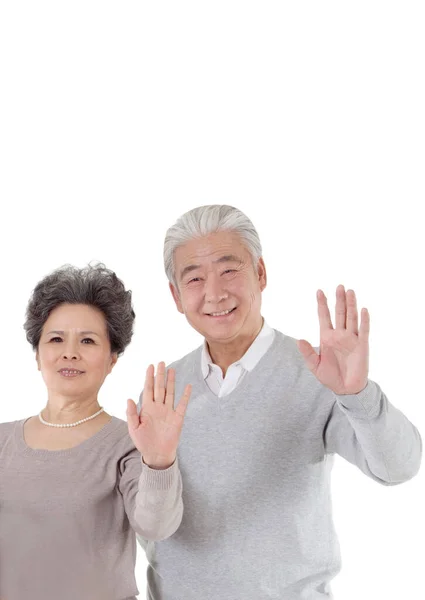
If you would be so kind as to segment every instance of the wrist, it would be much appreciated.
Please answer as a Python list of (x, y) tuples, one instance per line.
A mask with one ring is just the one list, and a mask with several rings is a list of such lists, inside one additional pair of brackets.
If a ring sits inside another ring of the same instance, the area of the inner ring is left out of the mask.
[(147, 466), (152, 469), (159, 470), (163, 470), (167, 469), (172, 466), (176, 459), (176, 455), (166, 457), (160, 456), (162, 457), (156, 456), (157, 457), (146, 455), (142, 455), (142, 462)]
[(343, 393), (340, 392), (336, 394), (341, 396), (346, 395), (358, 395), (364, 391), (368, 385), (368, 379), (366, 379), (366, 381), (360, 384), (354, 388), (350, 390), (350, 389), (346, 390), (345, 389)]

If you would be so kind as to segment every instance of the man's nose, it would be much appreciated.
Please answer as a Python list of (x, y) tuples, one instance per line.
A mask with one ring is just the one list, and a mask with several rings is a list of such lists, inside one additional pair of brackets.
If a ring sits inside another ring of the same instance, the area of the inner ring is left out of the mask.
[(223, 283), (220, 279), (220, 277), (215, 276), (211, 276), (207, 278), (205, 286), (205, 301), (209, 303), (217, 303), (224, 299), (226, 299), (228, 295), (226, 291), (223, 286)]

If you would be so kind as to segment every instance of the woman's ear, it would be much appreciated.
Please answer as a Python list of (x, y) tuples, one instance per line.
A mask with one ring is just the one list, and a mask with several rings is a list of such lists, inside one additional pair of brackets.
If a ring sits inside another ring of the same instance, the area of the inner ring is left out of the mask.
[(118, 355), (116, 352), (111, 354), (111, 358), (108, 370), (108, 374), (110, 373), (117, 362), (118, 360)]

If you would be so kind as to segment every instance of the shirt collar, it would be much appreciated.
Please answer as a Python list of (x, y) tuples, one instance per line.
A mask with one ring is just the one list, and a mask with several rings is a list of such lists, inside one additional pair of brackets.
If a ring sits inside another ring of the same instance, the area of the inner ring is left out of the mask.
[[(253, 369), (259, 360), (258, 355), (260, 349), (263, 343), (264, 339), (274, 334), (273, 330), (264, 320), (262, 328), (259, 333), (245, 353), (235, 364), (240, 364), (245, 370), (250, 371)], [(202, 349), (201, 360), (201, 366), (202, 374), (204, 379), (208, 376), (213, 364), (214, 364), (209, 353), (207, 343), (205, 339)]]

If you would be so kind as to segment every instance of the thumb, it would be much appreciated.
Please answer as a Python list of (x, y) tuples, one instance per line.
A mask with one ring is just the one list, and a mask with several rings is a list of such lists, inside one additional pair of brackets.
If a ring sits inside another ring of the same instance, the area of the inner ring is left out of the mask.
[(320, 357), (315, 351), (309, 342), (302, 339), (297, 341), (297, 346), (304, 358), (308, 367), (314, 375), (319, 365), (320, 361)]
[(129, 430), (135, 430), (139, 427), (139, 423), (140, 423), (136, 405), (134, 401), (128, 398), (127, 403), (127, 409), (126, 413)]

